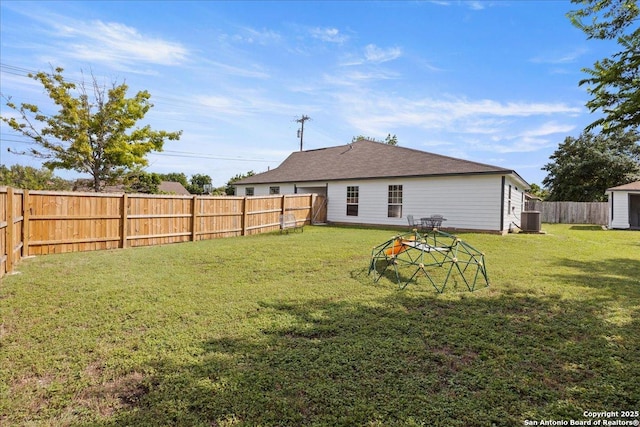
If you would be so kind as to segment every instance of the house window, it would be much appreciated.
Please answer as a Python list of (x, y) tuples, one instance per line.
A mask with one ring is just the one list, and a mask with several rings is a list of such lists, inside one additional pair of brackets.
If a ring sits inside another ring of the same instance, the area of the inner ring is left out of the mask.
[(246, 187), (245, 190), (245, 196), (254, 196), (254, 187)]
[(280, 194), (280, 187), (278, 186), (271, 186), (269, 189), (269, 194), (271, 195), (275, 195)]
[(389, 185), (388, 190), (388, 217), (393, 218), (402, 218), (402, 199), (403, 185)]
[(346, 216), (358, 216), (359, 191), (359, 186), (347, 186), (346, 210)]

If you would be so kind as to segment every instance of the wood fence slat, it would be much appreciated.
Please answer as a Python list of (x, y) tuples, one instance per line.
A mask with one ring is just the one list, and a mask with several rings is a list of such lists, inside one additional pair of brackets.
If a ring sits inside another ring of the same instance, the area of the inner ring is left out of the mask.
[[(129, 219), (133, 219), (154, 218), (192, 218), (192, 214), (188, 213), (186, 214), (151, 214), (129, 215), (128, 217)], [(114, 216), (114, 218), (120, 218), (120, 216)], [(101, 218), (105, 218), (103, 217), (98, 217)]]
[(103, 237), (101, 238), (85, 238), (71, 239), (49, 240), (40, 240), (42, 241), (34, 240), (31, 241), (30, 246), (56, 245), (67, 244), (90, 243), (102, 242), (113, 241), (118, 241), (121, 239), (118, 237)]
[(68, 215), (33, 215), (29, 218), (34, 221), (37, 220), (89, 220), (112, 219), (120, 219), (120, 215), (99, 215), (95, 216), (89, 215), (74, 215), (76, 216)]
[(189, 230), (185, 232), (171, 233), (155, 234), (128, 236), (127, 238), (128, 240), (149, 239), (158, 238), (171, 237), (186, 236), (190, 236), (191, 232)]

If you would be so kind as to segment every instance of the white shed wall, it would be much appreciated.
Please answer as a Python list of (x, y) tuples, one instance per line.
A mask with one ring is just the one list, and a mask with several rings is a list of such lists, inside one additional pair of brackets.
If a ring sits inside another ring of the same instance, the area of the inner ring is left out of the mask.
[(615, 191), (609, 193), (608, 199), (610, 216), (609, 223), (609, 228), (618, 229), (630, 229), (629, 212), (629, 192), (625, 191)]

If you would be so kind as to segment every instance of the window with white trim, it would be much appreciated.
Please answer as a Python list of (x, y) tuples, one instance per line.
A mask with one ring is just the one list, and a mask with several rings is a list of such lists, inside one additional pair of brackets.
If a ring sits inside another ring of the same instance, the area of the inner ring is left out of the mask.
[(272, 195), (276, 195), (280, 194), (280, 187), (278, 186), (271, 186), (269, 189), (269, 194)]
[(359, 191), (359, 186), (347, 186), (346, 209), (346, 216), (358, 216)]
[(389, 185), (388, 190), (388, 218), (402, 218), (402, 209), (403, 189), (403, 185)]

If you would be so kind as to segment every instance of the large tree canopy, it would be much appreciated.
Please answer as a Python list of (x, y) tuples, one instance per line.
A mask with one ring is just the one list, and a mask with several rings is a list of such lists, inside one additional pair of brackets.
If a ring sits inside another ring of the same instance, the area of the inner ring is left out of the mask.
[(56, 115), (45, 114), (37, 105), (25, 103), (17, 105), (5, 97), (7, 106), (18, 112), (19, 118), (9, 117), (0, 118), (15, 131), (31, 139), (36, 147), (24, 153), (45, 159), (44, 165), (52, 169), (58, 168), (87, 173), (92, 177), (92, 189), (99, 192), (106, 184), (124, 176), (129, 171), (147, 165), (146, 155), (153, 151), (162, 151), (165, 140), (178, 140), (182, 132), (153, 131), (150, 126), (136, 127), (136, 123), (154, 106), (149, 102), (150, 94), (146, 91), (140, 91), (132, 98), (126, 98), (127, 84), (112, 84), (111, 89), (99, 84), (94, 76), (89, 87), (83, 82), (78, 85), (64, 80), (62, 68), (56, 68), (52, 75), (42, 72), (28, 75), (42, 84), (49, 97), (59, 109)]
[(596, 62), (593, 68), (582, 70), (590, 76), (580, 81), (580, 85), (588, 85), (587, 91), (593, 98), (585, 105), (593, 112), (600, 111), (605, 115), (588, 126), (586, 130), (591, 130), (600, 125), (605, 133), (613, 133), (618, 130), (637, 129), (640, 124), (640, 27), (632, 25), (637, 22), (640, 11), (636, 0), (572, 0), (572, 3), (580, 5), (580, 9), (572, 11), (568, 15), (574, 25), (586, 33), (589, 39), (616, 39), (622, 50), (611, 57)]
[(585, 132), (577, 138), (567, 137), (550, 158), (552, 162), (545, 165), (542, 169), (548, 171), (547, 177), (543, 180), (543, 184), (550, 192), (547, 201), (577, 201), (588, 202), (605, 200), (605, 189), (640, 179), (640, 149), (638, 132), (618, 132), (611, 134), (600, 134), (595, 136), (591, 133)]

